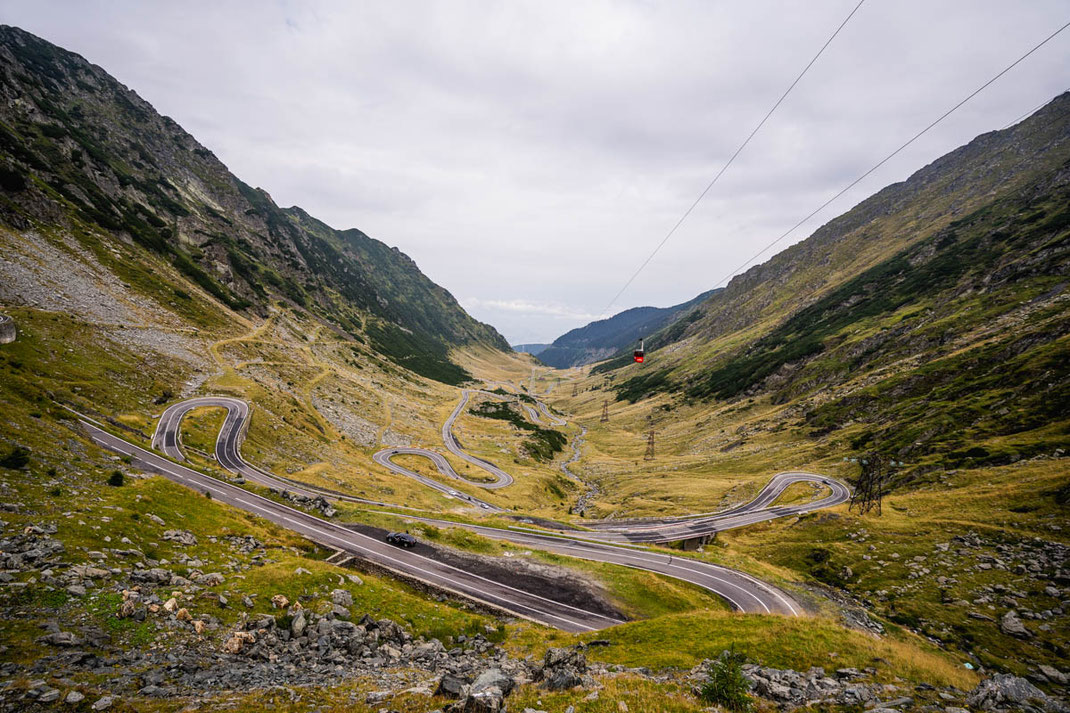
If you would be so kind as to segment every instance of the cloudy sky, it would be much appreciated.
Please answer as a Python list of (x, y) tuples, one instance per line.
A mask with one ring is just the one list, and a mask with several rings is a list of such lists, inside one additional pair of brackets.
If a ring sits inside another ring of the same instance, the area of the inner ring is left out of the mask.
[[(858, 0), (779, 2), (653, 1), (347, 2), (164, 2), (0, 0), (0, 21), (25, 28), (100, 65), (195, 135), (246, 182), (263, 187), (283, 206), (298, 205), (338, 228), (357, 227), (412, 256), (427, 275), (450, 290), (473, 315), (498, 327), (513, 343), (547, 341), (604, 313), (608, 303)], [(713, 286), (750, 256), (1070, 18), (1067, 0), (868, 0), (696, 211), (612, 309), (680, 303)], [(999, 129), (1070, 86), (1069, 29), (785, 241), (784, 248), (864, 198), (986, 130)]]

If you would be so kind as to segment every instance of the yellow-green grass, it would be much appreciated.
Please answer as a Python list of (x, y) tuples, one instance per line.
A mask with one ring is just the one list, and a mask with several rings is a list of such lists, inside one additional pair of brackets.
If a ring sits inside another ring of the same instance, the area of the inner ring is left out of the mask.
[[(464, 491), (481, 497), (485, 494), (485, 490), (464, 482), (441, 474), (430, 459), (423, 456), (412, 454), (400, 454), (390, 459), (398, 465), (441, 482), (460, 491)], [(466, 462), (465, 466), (456, 471), (466, 479), (478, 483), (490, 483), (495, 482), (496, 478), (478, 467), (473, 468)]]
[[(354, 585), (344, 576), (348, 571), (322, 561), (326, 553), (309, 541), (275, 524), (200, 495), (160, 477), (129, 479), (123, 487), (87, 486), (102, 497), (78, 501), (37, 498), (44, 508), (32, 516), (14, 514), (5, 517), (13, 526), (43, 521), (57, 522), (59, 528), (55, 537), (65, 544), (65, 557), (75, 562), (90, 560), (87, 553), (117, 547), (136, 547), (149, 558), (177, 562), (183, 554), (203, 560), (203, 571), (222, 571), (225, 582), (207, 589), (228, 596), (232, 604), (224, 609), (198, 596), (181, 599), (193, 614), (210, 613), (227, 624), (236, 622), (243, 613), (279, 613), (271, 610), (270, 597), (280, 593), (294, 601), (303, 596), (305, 607), (323, 608), (333, 588), (348, 589), (354, 596), (353, 614), (389, 618), (409, 626), (415, 634), (445, 638), (462, 633), (482, 632), (494, 620), (427, 598), (425, 594), (391, 578), (362, 572), (363, 585)], [(74, 600), (61, 591), (49, 592), (33, 587), (6, 595), (7, 606), (45, 606), (54, 610), (67, 604), (78, 607), (121, 641), (136, 645), (152, 639), (154, 630), (130, 620), (118, 620), (114, 615), (122, 598), (114, 592), (91, 593), (85, 600)], [(252, 566), (248, 556), (237, 554), (224, 538), (229, 535), (254, 536), (268, 548), (264, 566)], [(4, 643), (15, 648), (10, 655), (34, 658), (32, 629), (4, 626)], [(162, 538), (166, 529), (191, 530), (198, 538), (197, 544), (186, 546)], [(237, 602), (241, 595), (252, 595), (257, 605), (250, 611)], [(223, 565), (234, 560), (247, 565), (239, 573)], [(158, 524), (150, 515), (161, 518), (165, 524)], [(298, 567), (311, 574), (297, 574)], [(119, 563), (112, 557), (108, 567)], [(186, 574), (184, 566), (175, 571)]]
[[(790, 466), (835, 474), (839, 469), (838, 453), (827, 450), (784, 420), (784, 408), (762, 399), (731, 405), (674, 405), (664, 396), (636, 404), (614, 401), (611, 391), (582, 391), (574, 398), (566, 388), (550, 394), (558, 406), (589, 428), (581, 460), (571, 468), (586, 479), (598, 483), (602, 492), (587, 513), (593, 516), (646, 516), (705, 512), (738, 504), (752, 498), (773, 474)], [(656, 433), (656, 460), (645, 461), (646, 434), (652, 427)], [(610, 422), (599, 421), (603, 399), (610, 399)]]
[(827, 496), (832, 491), (826, 486), (808, 482), (798, 482), (790, 485), (783, 491), (777, 497), (772, 504), (774, 506), (783, 506), (808, 503)]
[(67, 402), (84, 411), (106, 415), (146, 413), (155, 408), (151, 401), (179, 379), (188, 377), (193, 368), (187, 363), (160, 355), (139, 356), (101, 338), (99, 331), (68, 315), (27, 308), (18, 307), (5, 310), (16, 320), (19, 336), (15, 342), (0, 347), (0, 388), (10, 396), (0, 393), (5, 398), (17, 398), (36, 403), (41, 412), (51, 409), (53, 400)]
[[(381, 689), (374, 680), (357, 678), (338, 682), (329, 686), (261, 689), (245, 692), (201, 692), (196, 698), (180, 696), (161, 699), (130, 697), (117, 701), (110, 710), (119, 713), (177, 713), (194, 705), (205, 710), (225, 710), (237, 713), (260, 713), (267, 710), (283, 713), (295, 713), (313, 710), (329, 713), (374, 713), (385, 708), (400, 713), (425, 713), (430, 710), (442, 710), (453, 701), (443, 697), (431, 697), (418, 693), (399, 693), (380, 703), (368, 704), (363, 702), (367, 694)], [(620, 701), (624, 703), (630, 713), (697, 713), (710, 709), (691, 694), (688, 685), (674, 682), (657, 682), (635, 676), (626, 675), (604, 680), (596, 700), (584, 701), (589, 692), (585, 689), (551, 692), (535, 684), (522, 684), (506, 699), (510, 710), (532, 709), (562, 711), (572, 704), (579, 713), (621, 713)], [(97, 689), (89, 682), (71, 687), (91, 695)], [(13, 689), (28, 688), (29, 679), (15, 681)], [(417, 673), (415, 679), (435, 683), (429, 676)]]
[(742, 614), (711, 610), (672, 615), (627, 624), (604, 631), (581, 635), (571, 635), (560, 632), (540, 636), (537, 632), (519, 632), (505, 643), (517, 650), (537, 653), (549, 646), (570, 645), (578, 641), (609, 640), (611, 645), (588, 649), (588, 658), (629, 666), (646, 666), (653, 669), (688, 668), (733, 646), (752, 660), (767, 666), (805, 670), (811, 666), (875, 668), (886, 678), (900, 676), (909, 680), (970, 689), (979, 678), (963, 667), (960, 662), (918, 637), (901, 633), (880, 638), (846, 628), (820, 617), (791, 618), (779, 616)]
[[(973, 602), (982, 586), (1004, 585), (1029, 596), (1020, 606), (1040, 610), (1059, 606), (1058, 599), (1044, 595), (1042, 583), (1000, 568), (978, 570), (976, 554), (957, 556), (955, 544), (946, 555), (936, 550), (937, 543), (951, 543), (953, 536), (975, 532), (990, 544), (976, 553), (997, 554), (995, 544), (1028, 540), (1037, 535), (1066, 544), (1065, 507), (1055, 503), (1054, 492), (1068, 482), (1064, 465), (1058, 461), (1039, 461), (1004, 467), (959, 471), (909, 492), (897, 492), (885, 497), (881, 516), (858, 517), (841, 508), (834, 513), (820, 513), (786, 521), (775, 521), (720, 535), (720, 542), (731, 551), (798, 571), (804, 577), (839, 572), (845, 565), (853, 571), (845, 583), (848, 588), (869, 600), (878, 612), (942, 640), (949, 649), (975, 656), (983, 663), (1026, 674), (1025, 662), (1037, 655), (1038, 647), (1049, 661), (1065, 665), (1057, 627), (1047, 632), (1033, 624), (1034, 637), (1029, 643), (1000, 633), (996, 622), (967, 616), (973, 610), (997, 619), (1008, 606), (954, 605), (954, 601)], [(915, 557), (925, 557), (924, 565), (931, 573), (914, 579), (907, 564)], [(827, 565), (815, 565), (814, 552), (820, 550), (827, 553)], [(939, 564), (941, 558), (953, 563), (949, 568)], [(909, 587), (896, 597), (895, 587)], [(940, 584), (939, 575), (954, 579)]]
[(622, 702), (630, 713), (697, 713), (710, 710), (707, 704), (696, 698), (685, 684), (674, 682), (659, 682), (636, 676), (626, 675), (602, 680), (596, 700), (586, 700), (587, 691), (549, 691), (536, 684), (529, 684), (518, 687), (509, 700), (510, 709), (522, 710), (530, 709), (553, 711), (565, 711), (571, 704), (578, 713), (622, 713)]
[(227, 412), (225, 408), (219, 407), (200, 407), (188, 411), (183, 418), (181, 425), (181, 441), (183, 446), (195, 449), (207, 454), (214, 453), (216, 440), (225, 420)]

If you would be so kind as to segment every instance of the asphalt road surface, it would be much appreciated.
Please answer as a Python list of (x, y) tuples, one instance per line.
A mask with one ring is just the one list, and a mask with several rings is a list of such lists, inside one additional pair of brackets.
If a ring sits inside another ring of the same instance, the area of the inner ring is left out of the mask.
[(487, 489), (495, 489), (505, 487), (513, 483), (513, 478), (497, 466), (485, 460), (468, 454), (462, 450), (453, 433), (452, 428), (458, 416), (462, 413), (468, 402), (471, 391), (464, 390), (460, 401), (442, 426), (441, 433), (444, 444), (449, 451), (458, 457), (492, 474), (497, 479), (492, 483), (472, 483)]
[(444, 456), (428, 449), (400, 447), (395, 447), (376, 452), (372, 457), (374, 461), (394, 472), (411, 478), (450, 497), (487, 511), (496, 512), (504, 512), (502, 508), (452, 488), (432, 478), (427, 477), (395, 463), (391, 459), (397, 455), (418, 455), (429, 459), (441, 474), (447, 477), (465, 481), (469, 483), (483, 485), (466, 479), (457, 474)]
[[(776, 474), (754, 500), (723, 512), (671, 518), (586, 522), (590, 530), (559, 535), (519, 527), (504, 529), (405, 516), (442, 526), (460, 526), (486, 536), (567, 555), (655, 572), (696, 584), (724, 598), (733, 607), (743, 612), (800, 615), (801, 607), (784, 592), (745, 573), (696, 560), (628, 546), (700, 538), (719, 531), (833, 506), (849, 498), (849, 489), (836, 479), (800, 472)], [(87, 424), (95, 440), (117, 452), (133, 454), (146, 467), (191, 487), (210, 490), (223, 501), (266, 517), (327, 546), (336, 547), (402, 574), (534, 620), (571, 631), (591, 630), (620, 622), (556, 602), (514, 590), (501, 583), (436, 569), (449, 566), (393, 547), (330, 522), (260, 497), (234, 486), (173, 463)], [(221, 406), (229, 411), (216, 442), (216, 458), (223, 467), (267, 487), (281, 488), (314, 497), (318, 495), (375, 504), (379, 503), (295, 483), (258, 469), (242, 459), (239, 451), (249, 419), (249, 406), (241, 400), (224, 397), (206, 397), (177, 403), (164, 411), (152, 440), (153, 447), (181, 461), (180, 422), (189, 410), (203, 406)], [(372, 459), (391, 470), (483, 510), (504, 513), (504, 509), (450, 488), (445, 484), (391, 462), (394, 455), (411, 454), (429, 458), (443, 476), (464, 480), (440, 453), (423, 448), (390, 448), (375, 453)], [(441, 430), (444, 442), (451, 452), (498, 477), (495, 483), (483, 487), (505, 487), (513, 478), (489, 462), (465, 454), (453, 436), (452, 425), (467, 404), (470, 394), (467, 390)], [(775, 507), (770, 505), (792, 482), (817, 482), (830, 489), (830, 495), (808, 503)], [(346, 537), (357, 538), (348, 548), (341, 546)]]
[(374, 563), (401, 576), (418, 580), (432, 586), (516, 615), (571, 632), (591, 631), (623, 623), (619, 620), (539, 596), (465, 571), (353, 531), (334, 523), (251, 493), (237, 486), (197, 472), (123, 440), (84, 420), (84, 425), (93, 441), (110, 450), (133, 458), (138, 467), (157, 473), (202, 493), (209, 492), (212, 498), (265, 518), (325, 546), (337, 549)]
[(280, 477), (259, 469), (245, 461), (239, 453), (248, 426), (250, 411), (248, 403), (239, 399), (224, 397), (200, 397), (177, 403), (167, 408), (161, 416), (151, 441), (152, 448), (178, 461), (186, 460), (181, 449), (180, 429), (181, 421), (188, 412), (196, 408), (207, 407), (220, 407), (227, 410), (227, 415), (216, 441), (214, 454), (217, 461), (226, 469), (263, 486), (287, 491), (313, 498), (321, 496), (332, 499), (393, 507), (405, 507), (357, 497)]
[(550, 535), (520, 528), (507, 529), (473, 525), (424, 517), (404, 515), (406, 519), (422, 522), (441, 527), (460, 527), (488, 537), (578, 558), (615, 564), (658, 573), (695, 584), (723, 598), (735, 609), (741, 612), (798, 616), (803, 613), (803, 608), (786, 593), (750, 575), (728, 568), (690, 558), (573, 537)]
[[(598, 531), (598, 539), (636, 543), (662, 543), (700, 538), (721, 531), (745, 526), (778, 518), (794, 516), (821, 509), (829, 508), (847, 501), (850, 497), (850, 491), (846, 485), (834, 478), (801, 472), (784, 472), (775, 475), (753, 500), (726, 511), (676, 518), (621, 521), (587, 521), (584, 525)], [(772, 507), (771, 503), (789, 486), (799, 482), (813, 482), (829, 489), (828, 495), (810, 502)]]

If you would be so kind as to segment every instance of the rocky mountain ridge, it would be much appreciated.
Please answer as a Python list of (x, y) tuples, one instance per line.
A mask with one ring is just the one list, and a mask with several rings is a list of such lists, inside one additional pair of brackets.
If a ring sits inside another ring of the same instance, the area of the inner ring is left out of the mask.
[(1015, 127), (985, 135), (925, 167), (903, 183), (890, 186), (815, 232), (811, 237), (734, 279), (726, 289), (651, 340), (659, 347), (641, 367), (619, 358), (594, 368), (612, 375), (619, 397), (633, 402), (654, 393), (674, 393), (685, 399), (733, 400), (766, 397), (799, 413), (815, 435), (832, 435), (849, 452), (879, 446), (888, 457), (931, 465), (998, 464), (1056, 449), (1066, 428), (1065, 414), (1053, 405), (1066, 402), (1070, 386), (1064, 343), (1070, 327), (1066, 288), (1070, 272), (1070, 92), (1059, 97)]
[(229, 309), (265, 313), (272, 300), (282, 300), (310, 311), (357, 338), (370, 340), (382, 354), (420, 374), (452, 383), (466, 378), (463, 370), (450, 361), (448, 351), (455, 347), (480, 344), (507, 351), (507, 342), (491, 327), (473, 320), (446, 290), (428, 280), (408, 256), (355, 229), (335, 230), (296, 207), (280, 209), (265, 190), (249, 186), (236, 177), (207, 149), (180, 127), (94, 64), (15, 27), (0, 27), (0, 141), (5, 155), (0, 167), (0, 220), (15, 230), (52, 229), (93, 232), (143, 246), (148, 256), (159, 256)]

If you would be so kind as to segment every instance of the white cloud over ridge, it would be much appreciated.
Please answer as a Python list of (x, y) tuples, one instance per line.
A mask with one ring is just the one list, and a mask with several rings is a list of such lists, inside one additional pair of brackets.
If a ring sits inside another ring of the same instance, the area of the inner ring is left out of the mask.
[[(453, 292), (476, 317), (494, 324), (513, 342), (546, 341), (595, 318), (857, 1), (716, 3), (694, 0), (666, 3), (620, 0), (482, 2), (461, 0), (410, 2), (144, 3), (127, 0), (0, 0), (0, 17), (78, 53), (100, 65), (190, 131), (246, 182), (263, 187), (282, 205), (296, 204), (338, 228), (356, 227), (410, 254), (429, 277)], [(641, 304), (671, 305), (693, 298), (1064, 22), (1066, 0), (970, 0), (870, 2), (861, 9), (747, 149), (613, 311)], [(783, 243), (784, 248), (862, 199), (985, 131), (996, 129), (1070, 86), (1070, 30), (1018, 67)]]

